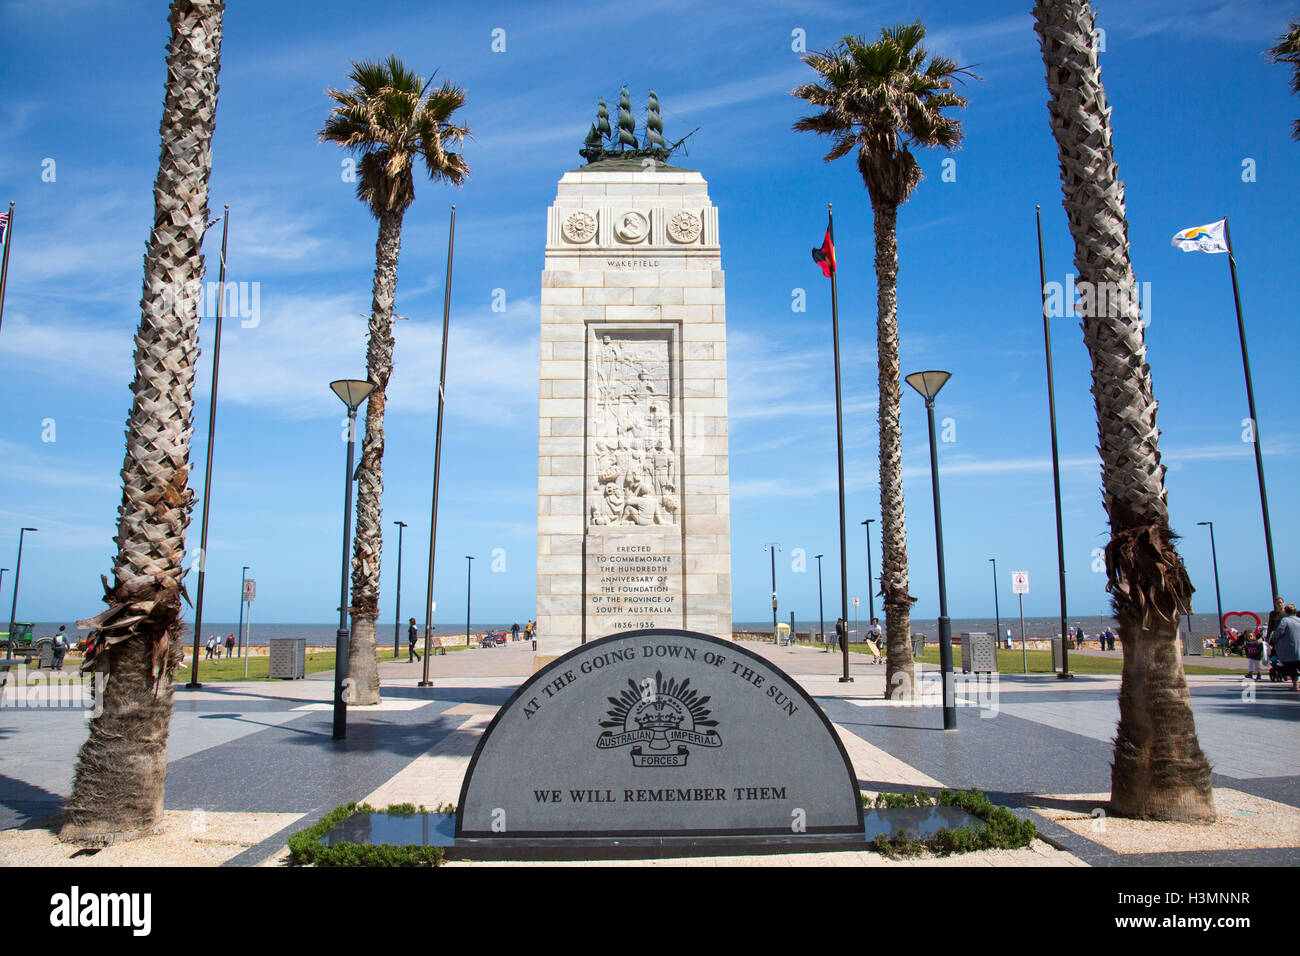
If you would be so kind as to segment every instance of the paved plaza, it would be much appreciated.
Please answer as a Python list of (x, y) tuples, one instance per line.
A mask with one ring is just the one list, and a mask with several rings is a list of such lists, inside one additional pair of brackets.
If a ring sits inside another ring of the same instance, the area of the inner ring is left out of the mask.
[[(1033, 819), (1045, 841), (1030, 856), (1007, 854), (1004, 863), (1074, 865), (1294, 865), (1300, 862), (1300, 697), (1285, 684), (1245, 683), (1236, 674), (1188, 677), (1200, 741), (1212, 763), (1221, 823), (1208, 829), (1108, 819), (1104, 816), (1119, 678), (1082, 675), (1064, 683), (1049, 675), (999, 675), (994, 682), (958, 681), (958, 732), (942, 732), (935, 671), (927, 668), (921, 705), (903, 705), (883, 700), (884, 670), (858, 654), (851, 657), (852, 683), (839, 683), (840, 657), (813, 649), (746, 643), (794, 677), (825, 711), (839, 733), (865, 792), (974, 787)], [(532, 650), (524, 643), (453, 653), (431, 660), (432, 688), (418, 688), (421, 664), (383, 664), (383, 704), (350, 708), (347, 740), (331, 741), (332, 672), (297, 681), (210, 684), (195, 692), (178, 687), (168, 750), (167, 809), (178, 814), (200, 812), (217, 826), (241, 813), (257, 823), (223, 862), (234, 866), (270, 863), (282, 856), (285, 839), (337, 805), (363, 799), (377, 806), (409, 801), (430, 807), (455, 802), (473, 749), (497, 709), (531, 672)], [(83, 710), (7, 707), (0, 711), (0, 830), (29, 828), (59, 812), (70, 787), (77, 751), (86, 733)], [(746, 861), (769, 864), (881, 862), (874, 854), (815, 854)], [(0, 832), (0, 865), (15, 836)]]

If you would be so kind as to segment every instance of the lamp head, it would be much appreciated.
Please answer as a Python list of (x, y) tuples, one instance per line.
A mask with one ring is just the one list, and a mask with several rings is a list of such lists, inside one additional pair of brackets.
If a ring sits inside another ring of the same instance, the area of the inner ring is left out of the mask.
[(350, 412), (355, 410), (368, 396), (375, 386), (370, 381), (342, 379), (331, 382), (330, 387), (345, 404)]
[(951, 372), (937, 370), (927, 370), (906, 375), (906, 382), (925, 398), (928, 402), (932, 402), (942, 388), (951, 377)]
[(22, 532), (28, 531), (36, 532), (40, 530), (33, 527), (24, 527), (20, 529)]
[(1198, 526), (1201, 526), (1212, 525), (1212, 522), (1208, 521), (1200, 521), (1202, 522), (1197, 522)]

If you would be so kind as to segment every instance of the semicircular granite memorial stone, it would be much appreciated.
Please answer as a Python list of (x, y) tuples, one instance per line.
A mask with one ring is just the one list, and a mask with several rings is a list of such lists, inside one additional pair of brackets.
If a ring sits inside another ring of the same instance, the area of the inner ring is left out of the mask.
[(582, 645), (539, 670), (506, 702), (481, 738), (461, 787), (456, 842), (544, 841), (548, 838), (775, 838), (793, 845), (836, 836), (861, 839), (863, 820), (859, 788), (849, 758), (825, 714), (796, 682), (771, 662), (735, 643), (676, 628), (623, 632)]

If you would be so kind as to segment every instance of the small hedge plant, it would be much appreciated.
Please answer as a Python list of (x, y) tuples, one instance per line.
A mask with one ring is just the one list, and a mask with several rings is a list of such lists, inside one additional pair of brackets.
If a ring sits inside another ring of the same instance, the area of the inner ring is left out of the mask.
[(431, 810), (409, 803), (393, 804), (380, 811), (365, 803), (350, 803), (334, 809), (311, 827), (288, 838), (289, 865), (379, 867), (440, 866), (444, 861), (444, 848), (410, 845), (343, 843), (327, 846), (320, 842), (323, 836), (354, 815), (360, 813), (386, 813), (392, 815), (409, 815), (426, 812), (448, 814), (456, 812), (453, 805), (442, 805)]
[(968, 825), (952, 829), (942, 828), (926, 839), (909, 838), (901, 828), (893, 838), (878, 834), (872, 842), (872, 848), (886, 856), (915, 856), (927, 850), (941, 856), (987, 849), (1018, 849), (1030, 845), (1037, 833), (1035, 824), (1017, 817), (1006, 808), (994, 805), (979, 789), (965, 791), (942, 790), (933, 797), (923, 789), (909, 794), (881, 793), (872, 801), (863, 796), (863, 806), (881, 808), (955, 806), (982, 820), (982, 826)]

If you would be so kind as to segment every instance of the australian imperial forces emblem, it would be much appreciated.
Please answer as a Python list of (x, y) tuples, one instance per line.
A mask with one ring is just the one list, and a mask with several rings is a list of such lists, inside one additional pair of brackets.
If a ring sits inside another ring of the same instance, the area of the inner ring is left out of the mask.
[(717, 724), (706, 705), (711, 698), (689, 688), (690, 680), (666, 679), (657, 671), (653, 680), (646, 679), (640, 687), (630, 679), (619, 697), (608, 697), (611, 707), (599, 726), (607, 728), (597, 739), (596, 748), (604, 750), (632, 745), (631, 760), (637, 767), (673, 767), (686, 765), (690, 746), (717, 748), (723, 743), (715, 728)]

